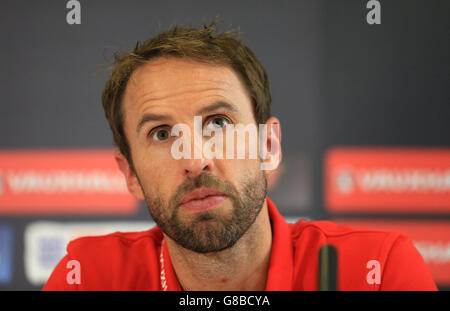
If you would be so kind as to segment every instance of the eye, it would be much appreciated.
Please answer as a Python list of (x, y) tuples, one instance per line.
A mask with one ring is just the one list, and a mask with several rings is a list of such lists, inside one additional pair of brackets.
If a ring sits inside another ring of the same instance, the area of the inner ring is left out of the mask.
[(209, 122), (208, 121), (207, 126), (212, 126), (215, 128), (222, 128), (226, 126), (226, 125), (230, 123), (225, 117), (221, 116), (217, 116), (212, 118), (211, 118)]
[(160, 129), (152, 133), (152, 138), (157, 141), (164, 141), (170, 138), (170, 132), (168, 129), (162, 128), (164, 129)]

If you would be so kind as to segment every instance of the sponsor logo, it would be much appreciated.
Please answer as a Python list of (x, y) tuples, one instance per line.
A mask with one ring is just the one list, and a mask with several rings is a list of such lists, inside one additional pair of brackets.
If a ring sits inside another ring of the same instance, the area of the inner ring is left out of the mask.
[(417, 169), (408, 169), (398, 170), (386, 168), (373, 169), (359, 170), (356, 176), (353, 170), (345, 169), (341, 169), (337, 175), (335, 180), (338, 191), (343, 194), (350, 194), (355, 191), (355, 182), (361, 191), (366, 193), (375, 192), (407, 193), (418, 192), (443, 192), (450, 191), (450, 171), (444, 171)]
[(324, 171), (325, 202), (327, 208), (333, 212), (413, 212), (425, 212), (448, 213), (450, 209), (450, 149), (429, 150), (425, 149), (402, 149), (394, 148), (390, 149), (348, 148), (337, 148), (329, 151), (325, 156)]
[(4, 223), (0, 223), (0, 284), (5, 284), (10, 283), (12, 279), (13, 269), (13, 233), (11, 228), (8, 224)]
[(143, 222), (99, 222), (77, 223), (65, 223), (42, 221), (38, 221), (27, 226), (24, 235), (24, 242), (25, 248), (24, 253), (25, 273), (26, 277), (31, 284), (37, 286), (41, 286), (45, 283), (60, 260), (65, 256), (67, 244), (74, 239), (85, 236), (94, 236), (103, 235), (119, 231), (124, 232), (131, 232), (148, 230), (155, 225), (153, 221)]
[(395, 231), (404, 233), (412, 240), (414, 245), (421, 254), (429, 269), (436, 283), (442, 286), (450, 286), (450, 221), (437, 220), (435, 221), (409, 221), (401, 220), (397, 221), (389, 220), (366, 220), (344, 219), (334, 220), (335, 223), (351, 226), (357, 228), (367, 228), (382, 231)]
[(86, 150), (32, 151), (0, 151), (0, 214), (47, 213), (75, 213), (79, 214), (88, 213), (134, 213), (138, 207), (138, 201), (128, 192), (125, 180), (114, 159), (113, 150)]
[(354, 177), (353, 170), (352, 168), (340, 168), (337, 173), (335, 178), (336, 186), (336, 187), (340, 193), (345, 194), (349, 194), (353, 192), (354, 191), (355, 183)]

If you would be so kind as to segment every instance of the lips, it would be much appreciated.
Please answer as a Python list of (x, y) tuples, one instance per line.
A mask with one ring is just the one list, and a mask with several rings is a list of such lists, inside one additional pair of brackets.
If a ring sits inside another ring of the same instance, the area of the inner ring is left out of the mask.
[(212, 189), (201, 188), (184, 195), (180, 201), (180, 205), (183, 209), (196, 212), (211, 209), (217, 207), (226, 199), (226, 195), (222, 192)]
[(184, 204), (190, 201), (195, 200), (199, 200), (204, 199), (210, 196), (224, 196), (224, 193), (221, 192), (217, 190), (201, 188), (201, 189), (196, 190), (189, 193), (182, 197), (180, 204)]

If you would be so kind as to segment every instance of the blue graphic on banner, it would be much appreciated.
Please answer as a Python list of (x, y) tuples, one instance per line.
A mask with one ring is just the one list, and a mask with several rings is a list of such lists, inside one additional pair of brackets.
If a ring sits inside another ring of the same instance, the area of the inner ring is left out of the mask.
[(5, 284), (10, 283), (12, 279), (13, 261), (13, 234), (12, 229), (10, 225), (4, 223), (0, 223), (0, 284)]
[(53, 236), (44, 236), (39, 239), (38, 242), (39, 249), (38, 262), (41, 268), (45, 269), (54, 268), (57, 264), (64, 254), (65, 250), (65, 245), (63, 237)]

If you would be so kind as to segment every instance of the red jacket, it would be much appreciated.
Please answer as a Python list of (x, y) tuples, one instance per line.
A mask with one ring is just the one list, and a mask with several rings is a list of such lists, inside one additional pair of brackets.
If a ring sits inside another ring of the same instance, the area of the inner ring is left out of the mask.
[[(294, 224), (287, 224), (271, 200), (267, 198), (269, 214), (271, 220), (273, 236), (270, 263), (267, 280), (266, 290), (318, 290), (318, 256), (319, 248), (326, 243), (336, 247), (338, 254), (338, 290), (437, 290), (436, 286), (423, 259), (408, 237), (399, 232), (383, 232), (337, 225), (328, 221), (319, 221), (309, 222), (302, 220)], [(67, 254), (59, 263), (42, 290), (161, 290), (160, 267), (160, 254), (163, 235), (160, 228), (156, 227), (147, 231), (131, 233), (117, 233), (96, 237), (83, 237), (70, 242), (67, 248)], [(168, 290), (181, 290), (180, 286), (172, 266), (166, 243), (164, 243), (163, 250), (164, 264)], [(373, 276), (375, 266), (367, 265), (370, 260), (377, 260), (379, 264), (380, 282), (368, 282), (368, 274)], [(73, 275), (75, 266), (66, 265), (73, 260), (79, 261), (78, 282), (68, 281)]]

